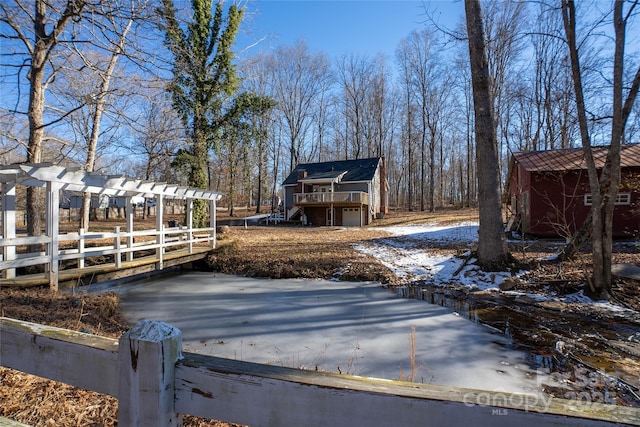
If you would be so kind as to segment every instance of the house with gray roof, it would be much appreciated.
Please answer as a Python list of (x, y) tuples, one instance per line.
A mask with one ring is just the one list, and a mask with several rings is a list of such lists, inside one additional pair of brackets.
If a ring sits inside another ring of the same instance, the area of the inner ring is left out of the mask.
[(384, 157), (300, 164), (295, 167), (282, 184), (284, 191), (284, 211), (287, 220), (300, 220), (304, 225), (323, 226), (361, 226), (369, 224), (376, 218), (382, 217), (388, 210), (387, 194), (388, 190), (385, 174)]

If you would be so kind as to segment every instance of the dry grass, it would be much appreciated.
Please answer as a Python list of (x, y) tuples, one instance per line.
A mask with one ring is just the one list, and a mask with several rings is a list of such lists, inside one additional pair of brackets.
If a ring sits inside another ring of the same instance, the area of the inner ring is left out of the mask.
[[(413, 224), (435, 222), (446, 224), (468, 221), (477, 221), (477, 210), (461, 209), (433, 212), (393, 212), (369, 227), (348, 229), (335, 227), (312, 228), (308, 227), (231, 227), (219, 236), (218, 248), (210, 261), (218, 271), (249, 276), (281, 278), (292, 277), (310, 277), (329, 278), (338, 276), (343, 280), (374, 280), (392, 284), (394, 276), (374, 260), (353, 250), (352, 244), (387, 236), (379, 227), (403, 224)], [(0, 367), (0, 415), (35, 426), (117, 426), (117, 399), (7, 369)], [(44, 290), (14, 290), (3, 288), (0, 292), (0, 305), (3, 316), (117, 338), (129, 327), (120, 314), (118, 295), (112, 294), (95, 296), (62, 294), (56, 295)], [(552, 279), (562, 279), (563, 283), (571, 285), (573, 277), (580, 279), (583, 274), (583, 264), (588, 261), (588, 254), (583, 254), (577, 262), (554, 266), (541, 266), (527, 286), (538, 286), (536, 278), (543, 278), (547, 284)], [(624, 283), (618, 294), (628, 303), (634, 300), (640, 307), (640, 297), (637, 284)], [(235, 426), (228, 424), (186, 416), (184, 426)], [(411, 377), (415, 377), (418, 369), (415, 363), (415, 338), (413, 328), (409, 337), (411, 368)], [(617, 262), (638, 262), (637, 247), (629, 251), (615, 254)], [(548, 253), (542, 244), (530, 248), (524, 253), (528, 259)], [(118, 221), (108, 221), (95, 225), (94, 229), (112, 229)], [(136, 220), (136, 227), (153, 227), (156, 219), (152, 218), (144, 222)]]
[(329, 227), (316, 228), (308, 227), (232, 227), (219, 234), (217, 248), (210, 260), (215, 270), (220, 272), (255, 277), (286, 278), (302, 277), (319, 278), (328, 278), (339, 276), (343, 280), (358, 280), (369, 281), (374, 280), (389, 284), (393, 279), (392, 274), (370, 257), (354, 252), (353, 244), (385, 236), (385, 233), (374, 228), (353, 229)]
[(437, 223), (441, 225), (449, 225), (467, 221), (478, 221), (478, 212), (477, 208), (466, 208), (454, 209), (449, 208), (445, 209), (438, 209), (434, 212), (409, 211), (403, 210), (393, 210), (382, 219), (376, 221), (372, 224), (373, 228), (378, 227), (383, 227), (397, 225), (424, 224), (427, 223)]
[[(0, 415), (33, 426), (117, 426), (117, 399), (108, 396), (5, 368), (0, 366)], [(5, 288), (0, 290), (0, 304), (2, 316), (115, 338), (119, 338), (129, 327), (119, 310), (119, 298), (117, 294), (87, 295), (55, 294), (43, 289), (28, 289), (20, 290)], [(233, 427), (238, 425), (188, 416), (184, 416), (184, 427)]]

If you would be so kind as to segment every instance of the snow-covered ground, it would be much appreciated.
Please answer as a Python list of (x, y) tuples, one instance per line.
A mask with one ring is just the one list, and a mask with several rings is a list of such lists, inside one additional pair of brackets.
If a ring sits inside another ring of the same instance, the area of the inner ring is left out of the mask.
[(410, 281), (421, 281), (438, 286), (450, 284), (460, 284), (479, 290), (497, 289), (505, 278), (512, 275), (508, 272), (497, 272), (487, 273), (480, 270), (475, 264), (473, 258), (462, 268), (464, 260), (452, 255), (445, 255), (429, 250), (430, 242), (435, 247), (440, 247), (444, 245), (461, 250), (468, 249), (477, 241), (478, 223), (466, 222), (453, 225), (443, 226), (433, 223), (418, 225), (383, 227), (379, 229), (388, 233), (393, 237), (380, 239), (366, 245), (359, 244), (354, 246), (356, 250), (372, 256), (394, 272), (397, 276)]
[[(484, 272), (475, 265), (475, 259), (471, 259), (463, 267), (464, 259), (451, 254), (443, 256), (442, 251), (435, 251), (431, 248), (449, 247), (456, 248), (460, 251), (471, 247), (478, 242), (478, 224), (473, 222), (462, 222), (457, 224), (442, 226), (436, 223), (431, 223), (416, 225), (384, 227), (379, 229), (391, 234), (391, 238), (379, 239), (367, 244), (360, 244), (353, 246), (356, 250), (374, 257), (401, 278), (409, 282), (419, 281), (436, 286), (444, 286), (452, 284), (465, 286), (475, 290), (498, 290), (501, 283), (513, 274), (509, 272)], [(624, 311), (628, 309), (605, 301), (593, 301), (581, 291), (558, 298), (552, 295), (528, 294), (516, 291), (507, 291), (506, 294), (517, 295), (525, 295), (536, 300), (555, 300), (567, 303), (588, 304), (612, 311)]]

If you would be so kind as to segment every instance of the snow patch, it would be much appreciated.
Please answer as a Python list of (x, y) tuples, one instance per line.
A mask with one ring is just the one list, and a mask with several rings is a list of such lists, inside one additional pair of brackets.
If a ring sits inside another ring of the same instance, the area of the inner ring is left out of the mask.
[[(514, 276), (511, 272), (484, 272), (474, 263), (478, 260), (471, 259), (463, 266), (464, 260), (470, 256), (470, 250), (462, 255), (435, 253), (432, 247), (444, 247), (451, 244), (462, 246), (475, 244), (478, 239), (478, 222), (461, 222), (456, 224), (443, 226), (436, 223), (383, 227), (378, 229), (389, 233), (392, 237), (379, 239), (363, 244), (353, 245), (356, 250), (375, 258), (405, 282), (422, 282), (436, 286), (462, 285), (474, 290), (498, 290), (506, 278)], [(525, 296), (537, 301), (559, 301), (567, 303), (587, 304), (612, 311), (621, 312), (629, 309), (604, 301), (593, 301), (581, 291), (577, 293), (560, 297), (510, 291), (505, 294)], [(544, 259), (552, 260), (558, 257), (558, 253)], [(515, 273), (516, 277), (525, 272)]]

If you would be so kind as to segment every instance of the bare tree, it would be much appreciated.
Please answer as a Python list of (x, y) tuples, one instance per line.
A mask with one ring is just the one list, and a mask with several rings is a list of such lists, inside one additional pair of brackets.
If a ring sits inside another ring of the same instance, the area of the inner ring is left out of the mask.
[(415, 154), (414, 143), (414, 117), (413, 112), (415, 105), (415, 94), (413, 84), (413, 79), (411, 66), (412, 56), (412, 48), (407, 40), (403, 39), (396, 50), (396, 59), (401, 73), (400, 80), (403, 93), (403, 108), (406, 120), (402, 138), (405, 143), (406, 151), (406, 158), (403, 163), (406, 165), (406, 173), (403, 174), (406, 180), (407, 194), (407, 203), (409, 211), (413, 211), (414, 197), (414, 158)]
[(593, 273), (590, 283), (592, 292), (608, 298), (611, 290), (611, 280), (613, 213), (620, 181), (620, 147), (628, 117), (631, 113), (640, 85), (640, 66), (636, 71), (625, 96), (624, 71), (624, 54), (627, 24), (638, 4), (637, 0), (631, 1), (625, 13), (623, 0), (615, 0), (613, 8), (613, 23), (615, 42), (612, 76), (612, 117), (609, 146), (605, 164), (599, 175), (591, 147), (592, 140), (587, 120), (587, 112), (576, 30), (576, 6), (573, 0), (561, 0), (563, 22), (570, 57), (581, 140), (587, 166), (592, 199), (591, 218), (591, 237), (593, 256)]
[[(41, 163), (43, 148), (42, 144), (46, 126), (45, 119), (45, 94), (49, 85), (55, 78), (57, 70), (53, 65), (53, 55), (59, 44), (65, 42), (64, 36), (69, 24), (80, 18), (86, 3), (82, 0), (55, 1), (35, 0), (31, 3), (20, 0), (14, 0), (10, 3), (0, 2), (0, 20), (8, 31), (1, 36), (24, 46), (24, 61), (18, 65), (21, 74), (25, 69), (29, 82), (29, 99), (27, 111), (29, 126), (29, 136), (27, 146), (27, 163)], [(27, 233), (32, 236), (41, 234), (42, 191), (35, 187), (27, 187)]]
[(279, 47), (274, 54), (272, 65), (272, 71), (274, 75), (274, 87), (273, 94), (279, 109), (286, 123), (289, 140), (289, 171), (293, 169), (298, 162), (303, 150), (306, 132), (310, 125), (314, 103), (322, 91), (323, 86), (322, 82), (326, 79), (329, 72), (329, 61), (323, 53), (311, 54), (304, 42), (300, 41), (291, 47)]
[(489, 82), (494, 121), (494, 131), (498, 148), (498, 168), (502, 173), (502, 162), (505, 152), (509, 150), (509, 111), (508, 105), (511, 101), (509, 82), (512, 79), (520, 79), (520, 70), (516, 69), (518, 57), (524, 41), (522, 28), (530, 20), (526, 18), (527, 8), (527, 2), (512, 0), (491, 0), (484, 3), (487, 9), (483, 11), (483, 27), (485, 39), (486, 59), (488, 66), (490, 78)]
[[(436, 84), (434, 80), (437, 72), (435, 65), (435, 55), (433, 51), (435, 42), (433, 33), (425, 29), (420, 32), (412, 31), (407, 38), (411, 84), (416, 95), (416, 102), (418, 106), (420, 125), (420, 210), (425, 211), (425, 201), (427, 181), (426, 176), (427, 162), (429, 162), (429, 191), (428, 196), (431, 202), (430, 211), (434, 211), (433, 197), (434, 189), (435, 149), (435, 140), (429, 132), (429, 128), (433, 126), (434, 122), (431, 99), (432, 93)], [(427, 161), (427, 148), (428, 148), (429, 159)]]
[(332, 159), (330, 148), (326, 142), (329, 136), (329, 130), (330, 110), (333, 105), (333, 98), (331, 95), (331, 89), (333, 86), (333, 75), (327, 72), (320, 81), (321, 86), (319, 95), (316, 100), (313, 110), (313, 122), (315, 123), (313, 134), (312, 156), (309, 158), (317, 158), (318, 162), (328, 161)]
[(135, 158), (140, 159), (141, 168), (137, 175), (146, 180), (159, 180), (164, 181), (168, 180), (181, 181), (176, 172), (170, 165), (173, 157), (178, 150), (186, 145), (185, 137), (179, 119), (168, 101), (164, 99), (164, 94), (156, 94), (146, 99), (146, 102), (138, 101), (141, 108), (140, 114), (134, 117), (130, 125), (133, 131), (133, 141), (129, 140), (127, 144), (120, 144), (120, 148), (132, 154)]
[(368, 145), (367, 157), (372, 157), (385, 156), (392, 139), (394, 122), (394, 115), (396, 106), (391, 86), (390, 77), (390, 72), (388, 68), (386, 58), (382, 55), (377, 55), (372, 62), (372, 74), (369, 81), (368, 88), (368, 93), (365, 100), (366, 104), (366, 116), (365, 125), (367, 125), (366, 134)]
[[(93, 86), (90, 82), (95, 81), (96, 92), (90, 94), (90, 99), (87, 103), (91, 119), (89, 123), (86, 148), (86, 159), (84, 163), (84, 170), (91, 172), (95, 170), (98, 143), (101, 133), (102, 118), (109, 103), (109, 99), (112, 94), (111, 85), (119, 60), (125, 52), (125, 47), (129, 33), (134, 23), (144, 11), (146, 7), (146, 2), (135, 2), (128, 8), (111, 1), (99, 3), (96, 9), (94, 15), (98, 20), (92, 20), (93, 27), (85, 29), (90, 35), (91, 44), (98, 54), (92, 55), (85, 51), (87, 43), (82, 43), (82, 49), (77, 42), (72, 44), (73, 51), (80, 59), (82, 63), (82, 69), (88, 69), (90, 78), (85, 84)], [(80, 227), (88, 231), (91, 197), (91, 193), (84, 193), (81, 209)]]
[(346, 134), (346, 141), (351, 147), (348, 157), (353, 158), (358, 158), (363, 157), (365, 152), (371, 152), (365, 147), (371, 143), (366, 141), (365, 132), (366, 126), (365, 122), (366, 118), (365, 112), (368, 89), (372, 68), (370, 61), (363, 57), (352, 54), (348, 54), (339, 58), (337, 62), (337, 74), (342, 92), (341, 97), (344, 101), (344, 115)]
[(499, 189), (498, 158), (488, 66), (486, 55), (485, 42), (480, 4), (479, 0), (465, 0), (465, 6), (474, 104), (476, 143), (476, 155), (478, 166), (479, 212), (479, 223), (478, 260), (481, 266), (486, 269), (502, 268), (508, 257), (503, 230)]

